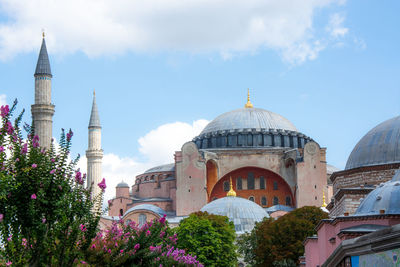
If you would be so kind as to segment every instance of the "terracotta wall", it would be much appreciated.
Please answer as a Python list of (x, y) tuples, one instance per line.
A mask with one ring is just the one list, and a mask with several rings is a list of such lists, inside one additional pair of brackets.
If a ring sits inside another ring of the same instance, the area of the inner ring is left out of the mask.
[[(213, 200), (215, 198), (220, 198), (225, 197), (227, 193), (224, 189), (223, 185), (226, 180), (229, 183), (230, 176), (232, 179), (233, 187), (236, 192), (238, 197), (242, 197), (248, 199), (252, 196), (257, 204), (261, 205), (261, 199), (264, 195), (267, 199), (267, 204), (263, 207), (268, 207), (273, 206), (273, 198), (276, 196), (279, 200), (279, 204), (286, 205), (286, 201), (285, 200), (288, 195), (291, 198), (292, 206), (294, 205), (293, 201), (294, 201), (293, 195), (288, 185), (283, 178), (269, 170), (253, 167), (245, 167), (231, 172), (227, 174), (219, 180), (212, 190), (210, 200)], [(255, 178), (255, 189), (249, 191), (247, 184), (247, 180), (249, 173), (253, 173)], [(265, 180), (266, 189), (260, 189), (260, 177), (263, 176)], [(237, 180), (238, 176), (242, 178), (242, 190), (237, 189)], [(277, 190), (274, 190), (274, 182), (278, 185)]]

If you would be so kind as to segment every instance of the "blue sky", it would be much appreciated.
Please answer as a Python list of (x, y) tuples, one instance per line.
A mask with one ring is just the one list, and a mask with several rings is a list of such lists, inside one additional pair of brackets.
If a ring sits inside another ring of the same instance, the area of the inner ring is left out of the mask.
[(173, 162), (173, 152), (199, 132), (206, 122), (225, 112), (241, 107), (245, 104), (247, 88), (250, 88), (252, 101), (255, 106), (276, 112), (289, 119), (299, 130), (327, 148), (327, 163), (343, 169), (348, 156), (357, 142), (366, 132), (379, 123), (400, 114), (400, 72), (399, 33), (400, 19), (397, 13), (400, 8), (399, 1), (345, 1), (341, 0), (301, 1), (292, 0), (280, 1), (220, 1), (195, 0), (190, 2), (169, 0), (129, 1), (124, 0), (100, 1), (0, 0), (0, 100), (9, 103), (18, 97), (20, 109), (27, 109), (25, 121), (30, 122), (30, 107), (34, 99), (34, 82), (33, 75), (40, 47), (42, 29), (46, 30), (46, 39), (53, 75), (53, 101), (56, 106), (53, 129), (55, 137), (59, 136), (61, 128), (72, 128), (75, 133), (73, 141), (73, 154), (84, 155), (87, 145), (87, 129), (94, 88), (96, 93), (103, 130), (103, 146), (105, 157), (103, 172), (112, 185), (123, 179), (131, 184), (138, 173), (155, 164)]

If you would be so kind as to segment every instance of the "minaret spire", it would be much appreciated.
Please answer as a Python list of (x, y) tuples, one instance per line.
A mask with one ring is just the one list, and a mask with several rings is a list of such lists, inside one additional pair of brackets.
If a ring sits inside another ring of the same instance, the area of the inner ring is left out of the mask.
[(34, 75), (35, 79), (35, 98), (34, 105), (31, 106), (32, 117), (35, 133), (39, 138), (39, 142), (40, 146), (46, 149), (49, 149), (51, 145), (52, 133), (52, 118), (54, 114), (54, 106), (51, 102), (51, 82), (52, 76), (49, 59), (47, 51), (45, 39), (43, 34), (42, 44), (41, 47)]
[(101, 127), (96, 100), (95, 91), (93, 93), (93, 100), (91, 112), (88, 129), (88, 148), (86, 152), (87, 162), (87, 188), (93, 187), (93, 196), (98, 195), (101, 191), (97, 185), (102, 179), (102, 165), (103, 151), (101, 148)]
[(253, 105), (250, 101), (250, 96), (249, 89), (248, 87), (247, 98), (247, 103), (245, 104), (245, 108), (253, 108)]

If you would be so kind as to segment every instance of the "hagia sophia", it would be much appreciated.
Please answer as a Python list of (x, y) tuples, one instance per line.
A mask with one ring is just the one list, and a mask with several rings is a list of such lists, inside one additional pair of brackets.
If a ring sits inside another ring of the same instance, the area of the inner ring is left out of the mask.
[[(286, 118), (274, 112), (252, 105), (249, 93), (243, 107), (221, 114), (209, 123), (199, 135), (188, 141), (173, 155), (174, 161), (169, 164), (153, 167), (131, 179), (130, 183), (120, 182), (115, 189), (115, 197), (108, 201), (108, 214), (101, 218), (100, 227), (106, 227), (114, 220), (134, 221), (140, 224), (165, 215), (170, 225), (175, 226), (189, 214), (200, 210), (227, 216), (234, 223), (237, 234), (251, 231), (255, 223), (266, 217), (277, 218), (299, 207), (308, 206), (320, 207), (329, 214), (329, 219), (322, 220), (317, 227), (317, 235), (309, 237), (304, 241), (305, 255), (300, 260), (302, 266), (358, 266), (366, 262), (380, 264), (385, 256), (397, 263), (400, 257), (400, 187), (400, 116), (386, 120), (371, 130), (356, 144), (348, 159), (344, 171), (327, 164), (326, 157), (326, 148), (320, 146), (317, 141), (302, 132)], [(32, 106), (32, 117), (36, 132), (44, 148), (50, 146), (52, 134), (52, 118), (55, 106), (51, 103), (51, 80), (52, 76), (44, 36), (35, 73), (35, 102)], [(87, 169), (88, 187), (101, 181), (101, 168), (103, 153), (101, 146), (101, 126), (96, 99), (94, 95), (88, 130)], [(94, 185), (95, 194), (100, 191)]]

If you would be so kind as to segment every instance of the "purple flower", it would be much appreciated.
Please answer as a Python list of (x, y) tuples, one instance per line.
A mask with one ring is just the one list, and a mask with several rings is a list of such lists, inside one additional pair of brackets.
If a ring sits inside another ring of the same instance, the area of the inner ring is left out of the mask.
[(7, 127), (7, 133), (10, 135), (13, 133), (14, 129), (10, 121), (7, 121), (7, 125), (6, 123)]
[(56, 171), (57, 170), (53, 169), (50, 171), (50, 174), (54, 174)]
[(77, 171), (75, 177), (75, 181), (79, 184), (83, 184), (83, 180), (81, 174), (81, 172), (79, 171)]
[(27, 152), (27, 143), (25, 143), (22, 148), (21, 152), (22, 154), (26, 154)]
[(55, 159), (53, 158), (51, 158), (51, 162), (54, 163), (55, 161)]
[(32, 140), (32, 146), (35, 148), (39, 147), (39, 143), (38, 140), (39, 142), (39, 137), (36, 135), (35, 135)]
[(106, 188), (105, 178), (104, 177), (100, 183), (98, 183), (98, 185), (102, 190), (103, 192)]
[(3, 152), (4, 152), (4, 147), (2, 146), (0, 146), (0, 153)]
[(36, 168), (37, 166), (37, 164), (32, 164), (32, 168)]
[(3, 106), (1, 106), (0, 109), (0, 114), (2, 118), (4, 118), (8, 115), (9, 111), (9, 106), (7, 105)]
[(166, 216), (165, 213), (163, 217), (159, 219), (159, 222), (162, 224), (164, 224), (166, 219)]
[(32, 194), (31, 197), (31, 199), (36, 199), (36, 197), (37, 199), (36, 194)]
[(42, 221), (42, 223), (46, 223), (46, 218), (43, 218)]
[(2, 222), (4, 217), (4, 215), (2, 214), (0, 214), (0, 222)]
[(73, 135), (73, 133), (71, 129), (70, 129), (68, 133), (67, 134), (67, 141), (70, 141)]
[(21, 160), (18, 158), (16, 158), (16, 162), (19, 162)]

